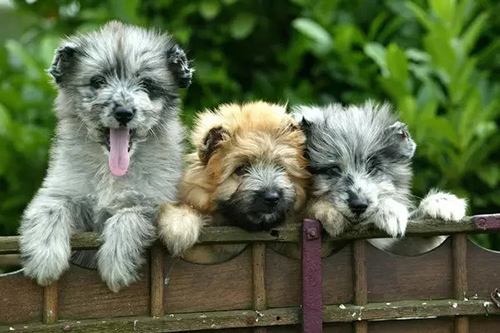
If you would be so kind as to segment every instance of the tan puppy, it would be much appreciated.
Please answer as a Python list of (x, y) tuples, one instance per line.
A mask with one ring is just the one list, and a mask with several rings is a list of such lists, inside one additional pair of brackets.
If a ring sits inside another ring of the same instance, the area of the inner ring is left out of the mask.
[(188, 166), (181, 185), (179, 204), (166, 203), (161, 206), (158, 223), (160, 237), (173, 255), (178, 255), (196, 243), (203, 225), (235, 225), (250, 231), (266, 230), (299, 218), (296, 213), (302, 210), (306, 200), (306, 190), (310, 177), (306, 168), (307, 162), (304, 157), (305, 135), (287, 113), (284, 107), (263, 102), (257, 102), (240, 105), (234, 104), (221, 105), (217, 110), (203, 112), (198, 116), (192, 136), (192, 143), (196, 148), (196, 152), (188, 155)]

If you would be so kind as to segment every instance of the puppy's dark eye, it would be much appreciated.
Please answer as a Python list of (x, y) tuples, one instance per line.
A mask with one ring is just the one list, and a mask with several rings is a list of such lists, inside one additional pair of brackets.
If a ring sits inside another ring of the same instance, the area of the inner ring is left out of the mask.
[(151, 98), (155, 98), (160, 97), (162, 93), (160, 88), (156, 82), (155, 82), (151, 79), (146, 78), (141, 81), (141, 86), (148, 94)]
[(333, 177), (337, 177), (341, 175), (342, 173), (340, 166), (336, 165), (320, 166), (312, 166), (309, 168), (311, 173), (314, 174), (318, 174), (327, 175)]
[(383, 171), (382, 168), (382, 166), (378, 159), (372, 158), (371, 157), (368, 161), (367, 166), (367, 170), (371, 175), (375, 175), (380, 172)]
[(373, 165), (368, 168), (368, 172), (372, 175), (375, 175), (383, 171), (382, 170), (382, 169), (380, 165)]
[(95, 75), (97, 76), (93, 76), (90, 80), (90, 84), (91, 88), (95, 89), (99, 89), (106, 83), (105, 78), (99, 75)]
[(234, 173), (238, 176), (240, 177), (246, 174), (247, 172), (248, 174), (248, 165), (243, 165), (241, 166), (236, 169), (235, 169)]
[(341, 168), (337, 165), (332, 165), (325, 170), (328, 175), (333, 176), (340, 176), (342, 172)]

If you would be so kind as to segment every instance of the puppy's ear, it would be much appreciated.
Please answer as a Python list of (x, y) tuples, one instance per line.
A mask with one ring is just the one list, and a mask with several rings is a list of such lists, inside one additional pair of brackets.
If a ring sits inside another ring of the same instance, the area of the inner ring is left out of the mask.
[(211, 128), (204, 138), (202, 144), (198, 149), (198, 155), (203, 164), (207, 164), (212, 156), (218, 148), (220, 142), (224, 140), (224, 136), (228, 133), (220, 126)]
[(194, 70), (191, 66), (188, 60), (185, 52), (178, 44), (174, 43), (167, 51), (167, 56), (168, 66), (172, 73), (177, 84), (181, 88), (187, 88), (191, 83)]
[(387, 128), (391, 135), (394, 135), (399, 145), (399, 150), (402, 156), (406, 157), (411, 160), (416, 150), (416, 144), (412, 138), (407, 128), (407, 125), (404, 123), (398, 121)]
[(60, 86), (63, 86), (65, 79), (69, 74), (73, 68), (76, 62), (76, 58), (78, 51), (76, 45), (67, 43), (62, 45), (56, 50), (54, 58), (52, 64), (48, 70), (49, 74), (53, 77), (54, 81)]

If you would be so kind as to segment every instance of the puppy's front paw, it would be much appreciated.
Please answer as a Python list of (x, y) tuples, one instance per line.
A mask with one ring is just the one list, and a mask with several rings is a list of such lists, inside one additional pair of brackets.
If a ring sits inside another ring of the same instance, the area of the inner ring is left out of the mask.
[(117, 213), (106, 221), (102, 236), (102, 244), (97, 254), (97, 264), (101, 277), (113, 292), (117, 292), (122, 288), (127, 286), (139, 279), (139, 270), (144, 262), (144, 252), (147, 247), (151, 245), (155, 238), (155, 229), (151, 220), (137, 208), (127, 208)]
[(203, 226), (203, 218), (198, 212), (186, 205), (175, 205), (171, 203), (166, 203), (161, 206), (158, 221), (158, 229), (160, 237), (170, 252), (172, 256), (179, 256), (186, 250), (192, 247), (197, 242)]
[(462, 199), (452, 194), (441, 192), (432, 191), (421, 201), (417, 210), (416, 215), (421, 218), (434, 218), (448, 221), (457, 222), (461, 220), (465, 217), (467, 207), (467, 203), (465, 199)]
[(328, 234), (334, 237), (340, 234), (348, 227), (349, 223), (347, 219), (331, 204), (329, 202), (320, 200), (315, 202), (309, 206), (308, 210), (308, 214), (321, 222), (323, 227)]
[(63, 272), (69, 268), (69, 264), (70, 250), (63, 244), (56, 241), (42, 247), (35, 251), (31, 252), (31, 254), (23, 253), (22, 260), (25, 275), (36, 280), (39, 285), (46, 286), (51, 284), (60, 278)]
[(388, 199), (380, 204), (378, 213), (375, 217), (375, 225), (386, 232), (392, 237), (403, 236), (406, 230), (409, 215), (408, 210), (406, 206), (392, 199)]
[(69, 268), (69, 260), (71, 252), (69, 240), (72, 228), (70, 213), (60, 204), (56, 207), (45, 206), (42, 202), (35, 202), (26, 211), (21, 224), (20, 233), (20, 245), (22, 261), (24, 269), (24, 274), (36, 280), (39, 285), (45, 286), (50, 284), (59, 279), (63, 272)]

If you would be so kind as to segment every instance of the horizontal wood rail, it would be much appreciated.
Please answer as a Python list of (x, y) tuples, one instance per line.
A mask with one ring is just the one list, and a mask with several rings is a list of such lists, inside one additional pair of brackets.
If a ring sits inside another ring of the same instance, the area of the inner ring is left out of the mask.
[[(246, 310), (191, 313), (177, 314), (167, 314), (161, 317), (137, 317), (68, 321), (60, 321), (56, 324), (37, 324), (0, 326), (0, 331), (13, 331), (46, 332), (64, 331), (79, 332), (151, 332), (155, 331), (168, 332), (174, 332), (217, 329), (293, 325), (300, 324), (301, 308), (278, 308), (260, 311)], [(385, 303), (372, 303), (362, 306), (349, 304), (333, 305), (326, 305), (323, 309), (323, 319), (325, 323), (332, 322), (355, 322), (363, 320), (368, 321), (418, 319), (457, 316), (473, 316), (500, 315), (500, 310), (491, 301), (477, 300), (459, 301), (451, 299), (427, 301), (414, 300)]]
[[(199, 243), (210, 244), (264, 242), (300, 243), (301, 239), (301, 224), (292, 224), (267, 231), (259, 232), (249, 232), (237, 227), (206, 227), (199, 240)], [(500, 231), (500, 215), (482, 215), (464, 218), (462, 222), (458, 223), (454, 222), (447, 222), (440, 220), (421, 220), (409, 221), (406, 233), (406, 236), (422, 236), (445, 235), (459, 233), (480, 233)], [(372, 226), (356, 228), (346, 232), (336, 237), (324, 236), (331, 241), (389, 237), (386, 233)], [(74, 250), (94, 249), (99, 247), (98, 233), (84, 232), (73, 236), (71, 240), (71, 245)], [(0, 254), (10, 254), (19, 253), (18, 236), (9, 236), (5, 237), (0, 237)]]

